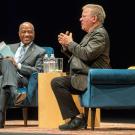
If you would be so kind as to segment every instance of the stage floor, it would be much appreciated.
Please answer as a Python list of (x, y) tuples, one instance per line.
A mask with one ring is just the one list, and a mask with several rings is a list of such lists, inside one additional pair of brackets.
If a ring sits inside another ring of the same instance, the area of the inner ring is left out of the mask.
[(0, 129), (0, 135), (27, 135), (25, 134), (30, 135), (135, 135), (135, 123), (131, 122), (132, 123), (128, 122), (121, 123), (123, 122), (111, 122), (105, 121), (107, 122), (101, 122), (101, 126), (100, 127), (95, 129), (95, 131), (91, 131), (90, 129), (85, 130), (69, 131), (61, 131), (57, 129), (51, 129), (39, 128), (38, 125), (38, 121), (32, 120), (34, 121), (30, 120), (28, 122), (28, 126), (26, 127), (23, 126), (23, 121), (21, 120), (9, 120), (11, 121), (6, 121), (6, 125), (4, 129)]

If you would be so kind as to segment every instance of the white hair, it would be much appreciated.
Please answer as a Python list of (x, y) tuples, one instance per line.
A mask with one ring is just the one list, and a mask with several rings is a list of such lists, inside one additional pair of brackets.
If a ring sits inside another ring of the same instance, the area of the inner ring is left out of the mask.
[(99, 21), (99, 22), (104, 23), (104, 21), (106, 17), (105, 11), (104, 10), (102, 6), (95, 4), (88, 4), (84, 6), (83, 5), (82, 10), (83, 10), (87, 8), (93, 9), (92, 10), (92, 15), (97, 16), (97, 17)]

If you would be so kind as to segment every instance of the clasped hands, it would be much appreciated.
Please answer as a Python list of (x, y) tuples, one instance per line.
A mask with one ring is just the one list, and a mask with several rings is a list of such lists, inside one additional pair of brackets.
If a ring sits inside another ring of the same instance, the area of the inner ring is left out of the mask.
[(65, 32), (67, 33), (60, 33), (58, 36), (58, 42), (62, 45), (66, 47), (70, 45), (71, 42), (73, 42), (72, 33), (68, 31)]

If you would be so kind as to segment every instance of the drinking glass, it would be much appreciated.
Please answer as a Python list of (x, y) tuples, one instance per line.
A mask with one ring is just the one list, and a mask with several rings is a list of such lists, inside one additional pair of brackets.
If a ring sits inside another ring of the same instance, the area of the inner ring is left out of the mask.
[(56, 62), (55, 71), (58, 72), (62, 72), (63, 70), (63, 58), (56, 58)]

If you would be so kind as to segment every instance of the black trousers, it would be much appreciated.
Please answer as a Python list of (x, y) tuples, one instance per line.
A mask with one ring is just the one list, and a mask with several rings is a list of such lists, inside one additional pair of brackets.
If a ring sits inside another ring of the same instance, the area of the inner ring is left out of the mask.
[(69, 76), (63, 76), (65, 77), (60, 77), (54, 78), (51, 82), (52, 89), (54, 93), (58, 103), (63, 119), (71, 118), (76, 116), (76, 115), (80, 114), (79, 110), (77, 108), (72, 97), (72, 94), (79, 95), (80, 95), (84, 92), (74, 89), (71, 85), (71, 77)]

